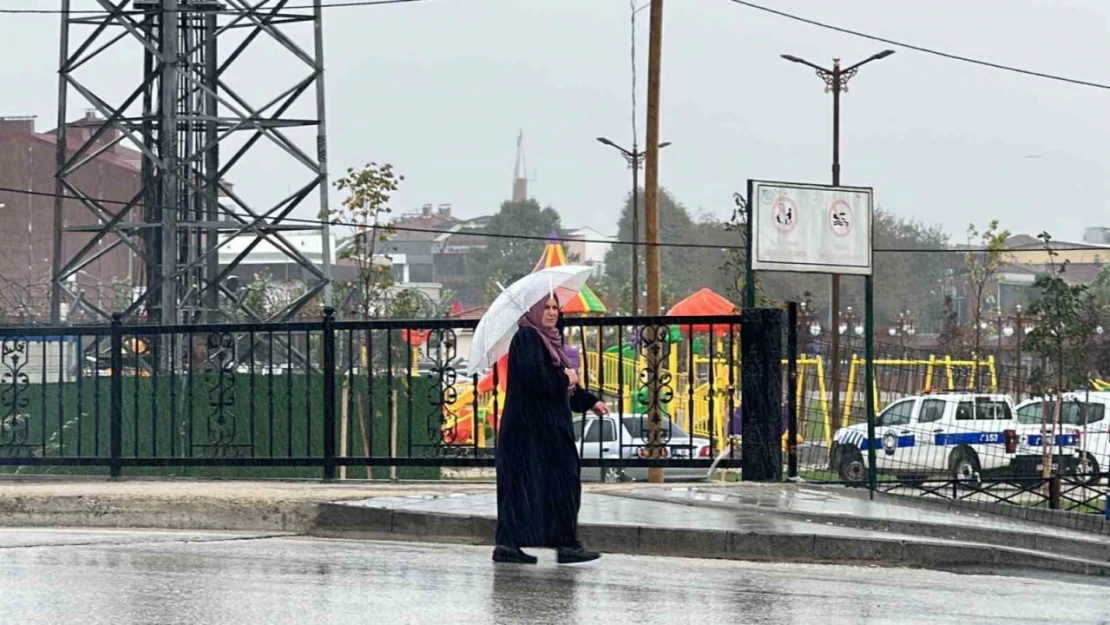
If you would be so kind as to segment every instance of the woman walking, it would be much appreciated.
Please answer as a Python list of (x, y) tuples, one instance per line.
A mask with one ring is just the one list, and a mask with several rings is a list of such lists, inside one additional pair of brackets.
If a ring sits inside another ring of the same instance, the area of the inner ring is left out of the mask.
[(572, 424), (572, 412), (592, 411), (599, 416), (608, 414), (608, 407), (596, 397), (578, 385), (577, 375), (570, 365), (558, 326), (560, 312), (555, 296), (537, 302), (518, 322), (519, 328), (509, 347), (507, 395), (496, 454), (498, 513), (494, 562), (534, 564), (537, 559), (521, 550), (522, 546), (558, 549), (557, 561), (562, 565), (599, 559), (600, 554), (586, 549), (578, 540), (577, 521), (581, 497), (580, 465)]

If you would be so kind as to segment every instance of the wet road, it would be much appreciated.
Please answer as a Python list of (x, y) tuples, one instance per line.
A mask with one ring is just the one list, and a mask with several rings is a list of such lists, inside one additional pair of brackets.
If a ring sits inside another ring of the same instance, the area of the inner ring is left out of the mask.
[(491, 565), (488, 548), (255, 536), (240, 534), (0, 529), (0, 620), (23, 625), (79, 622), (83, 625), (147, 623), (167, 624), (422, 623), (626, 623), (729, 622), (768, 624), (791, 623), (1110, 623), (1110, 583), (1066, 577), (1038, 579), (1041, 574), (1002, 576), (834, 566), (764, 564), (612, 555), (580, 567), (556, 567), (552, 553), (540, 550), (541, 564), (533, 567)]

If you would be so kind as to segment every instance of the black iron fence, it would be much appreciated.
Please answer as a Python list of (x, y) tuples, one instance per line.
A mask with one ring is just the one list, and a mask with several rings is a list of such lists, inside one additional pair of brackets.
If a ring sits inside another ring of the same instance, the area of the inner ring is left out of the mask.
[[(443, 468), (492, 468), (507, 387), (503, 364), (467, 376), (469, 343), (477, 322), (457, 320), (337, 321), (329, 314), (322, 321), (273, 324), (128, 325), (0, 328), (0, 471), (209, 476), (439, 479)], [(1091, 409), (1066, 410), (1058, 431), (1044, 431), (1042, 406), (1016, 414), (1005, 394), (1017, 386), (1012, 373), (986, 358), (977, 363), (890, 344), (878, 344), (875, 374), (875, 439), (867, 438), (862, 345), (844, 340), (839, 380), (832, 380), (828, 344), (808, 337), (797, 346), (795, 384), (789, 383), (790, 348), (784, 349), (780, 441), (783, 461), (807, 481), (863, 485), (873, 452), (881, 490), (912, 496), (1098, 513), (1105, 512), (1110, 440), (1110, 415)], [(566, 321), (563, 333), (583, 386), (608, 402), (610, 416), (576, 415), (574, 429), (586, 479), (645, 479), (648, 467), (665, 466), (667, 479), (700, 479), (740, 468), (743, 427), (739, 316), (715, 317), (574, 318)], [(659, 414), (660, 439), (652, 442), (649, 412)], [(976, 389), (973, 398), (949, 393)], [(841, 401), (831, 401), (835, 384)]]
[[(492, 467), (506, 385), (501, 366), (468, 377), (465, 357), (476, 322), (457, 320), (336, 321), (330, 313), (322, 321), (269, 324), (130, 325), (0, 328), (0, 467), (7, 471), (130, 474), (257, 477), (390, 477), (435, 479), (442, 467)], [(740, 456), (726, 444), (736, 425), (731, 416), (739, 403), (738, 317), (589, 318), (569, 320), (564, 330), (569, 350), (578, 363), (582, 384), (608, 402), (614, 414), (606, 418), (576, 416), (576, 433), (583, 464), (607, 479), (629, 478), (651, 466), (666, 466), (671, 474), (705, 477), (712, 467), (738, 466)], [(660, 416), (661, 440), (649, 442), (647, 414), (652, 405)]]

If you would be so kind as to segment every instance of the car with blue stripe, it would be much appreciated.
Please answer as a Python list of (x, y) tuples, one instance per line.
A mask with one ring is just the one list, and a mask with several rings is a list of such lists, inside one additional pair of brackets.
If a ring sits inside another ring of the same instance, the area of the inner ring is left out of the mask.
[(961, 392), (941, 392), (902, 398), (889, 404), (876, 418), (875, 440), (868, 440), (866, 422), (839, 429), (835, 434), (830, 451), (830, 466), (846, 481), (859, 482), (867, 478), (869, 448), (874, 444), (876, 453), (876, 470), (880, 473), (920, 479), (943, 475), (962, 481), (976, 480), (984, 473), (1008, 470), (1016, 452), (1017, 424), (1011, 399), (1007, 395)]
[(1018, 405), (1016, 412), (1019, 424), (1020, 442), (1018, 456), (1014, 461), (1015, 472), (1022, 475), (1042, 475), (1045, 450), (1041, 446), (1044, 439), (1053, 440), (1052, 462), (1055, 472), (1073, 473), (1092, 483), (1097, 483), (1110, 465), (1110, 422), (1107, 418), (1110, 393), (1094, 391), (1081, 390), (1063, 393), (1061, 408), (1057, 415), (1054, 397), (1038, 397), (1027, 400)]

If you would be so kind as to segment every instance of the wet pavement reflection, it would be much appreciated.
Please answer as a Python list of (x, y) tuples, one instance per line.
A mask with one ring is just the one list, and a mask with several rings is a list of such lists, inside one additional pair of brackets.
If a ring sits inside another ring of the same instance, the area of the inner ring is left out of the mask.
[(499, 623), (503, 624), (733, 622), (765, 624), (810, 623), (1110, 623), (1110, 608), (1105, 586), (1079, 578), (998, 577), (983, 569), (973, 575), (900, 569), (737, 562), (610, 555), (580, 568), (555, 565), (553, 552), (538, 549), (539, 566), (493, 565), (485, 547), (311, 539), (303, 537), (159, 532), (0, 530), (0, 597), (3, 621), (25, 625), (79, 622), (85, 625), (138, 623), (240, 625), (259, 623)]

